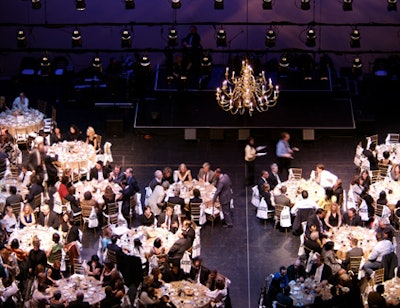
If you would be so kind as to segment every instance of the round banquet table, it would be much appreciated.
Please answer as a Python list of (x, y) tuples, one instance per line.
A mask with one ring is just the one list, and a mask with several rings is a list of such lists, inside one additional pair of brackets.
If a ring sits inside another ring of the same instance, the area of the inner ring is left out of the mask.
[(63, 170), (68, 168), (72, 169), (76, 169), (80, 170), (85, 169), (88, 173), (90, 169), (96, 162), (96, 154), (95, 150), (93, 146), (82, 141), (64, 141), (51, 145), (47, 150), (47, 154), (53, 157), (58, 154), (58, 162), (60, 163), (62, 171)]
[(9, 197), (10, 196), (9, 189), (10, 186), (14, 186), (17, 188), (17, 192), (19, 195), (20, 193), (24, 200), (26, 196), (29, 192), (29, 191), (26, 186), (25, 186), (20, 182), (19, 182), (15, 179), (5, 179), (3, 178), (0, 182), (0, 210), (4, 210), (7, 197)]
[(17, 229), (10, 235), (9, 240), (10, 245), (13, 239), (18, 239), (20, 244), (20, 248), (24, 251), (29, 253), (29, 252), (33, 247), (32, 242), (34, 238), (38, 238), (40, 241), (40, 249), (46, 251), (51, 248), (53, 244), (52, 237), (54, 233), (59, 233), (58, 230), (51, 228), (44, 227), (39, 225), (34, 225), (36, 226), (31, 226), (25, 227), (21, 229)]
[(121, 192), (122, 188), (117, 184), (112, 182), (108, 182), (108, 180), (106, 180), (99, 182), (94, 179), (90, 181), (86, 181), (82, 182), (80, 181), (74, 184), (75, 190), (76, 188), (75, 197), (82, 201), (84, 198), (84, 194), (87, 190), (91, 192), (94, 199), (100, 204), (104, 204), (103, 193), (104, 195), (105, 188), (109, 185), (112, 189), (113, 191), (116, 195), (116, 199), (117, 199), (121, 196)]
[(180, 281), (176, 281), (167, 283), (161, 288), (157, 290), (159, 298), (163, 295), (168, 295), (171, 301), (176, 307), (181, 308), (191, 308), (196, 307), (201, 308), (206, 307), (210, 307), (211, 299), (206, 296), (206, 292), (210, 290), (205, 286), (199, 283), (193, 283), (189, 281), (184, 280)]
[(379, 198), (379, 194), (381, 191), (385, 191), (388, 202), (388, 206), (392, 211), (394, 209), (396, 204), (400, 199), (400, 182), (391, 180), (391, 179), (386, 178), (382, 181), (378, 181), (371, 185), (370, 188), (369, 192), (372, 197), (376, 200)]
[(383, 158), (383, 153), (384, 151), (388, 151), (390, 154), (389, 160), (390, 159), (394, 164), (399, 164), (400, 162), (400, 143), (395, 143), (391, 144), (381, 144), (376, 147), (376, 149), (378, 152), (378, 158), (379, 160)]
[(29, 109), (25, 111), (8, 110), (4, 112), (0, 113), (0, 126), (8, 130), (9, 133), (14, 137), (17, 129), (23, 129), (25, 134), (28, 135), (31, 133), (35, 133), (39, 131), (43, 126), (44, 114), (35, 109)]
[(283, 185), (287, 187), (287, 191), (286, 195), (290, 200), (293, 205), (298, 201), (302, 200), (301, 193), (303, 190), (307, 190), (309, 195), (309, 199), (317, 202), (325, 197), (325, 189), (321, 186), (315, 182), (311, 180), (299, 179), (301, 180), (289, 180), (277, 185), (274, 189), (273, 192), (274, 195), (280, 195), (280, 189)]
[(188, 204), (190, 200), (193, 196), (193, 189), (195, 188), (199, 189), (203, 203), (206, 203), (212, 200), (213, 197), (216, 190), (216, 188), (214, 185), (200, 181), (194, 180), (191, 182), (186, 182), (182, 183), (180, 182), (172, 184), (169, 188), (167, 192), (167, 196), (174, 196), (174, 189), (179, 187), (180, 191), (180, 197), (184, 199), (186, 204)]

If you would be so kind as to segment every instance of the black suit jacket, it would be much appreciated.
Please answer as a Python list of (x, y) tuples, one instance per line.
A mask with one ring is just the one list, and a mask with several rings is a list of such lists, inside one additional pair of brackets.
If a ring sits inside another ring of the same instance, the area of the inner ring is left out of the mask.
[[(170, 225), (171, 225), (169, 232), (170, 231), (174, 233), (177, 231), (177, 228), (172, 227), (172, 224), (175, 223), (179, 224), (178, 216), (174, 214), (172, 214), (171, 217), (171, 221)], [(160, 227), (164, 222), (165, 224), (166, 216), (165, 211), (158, 216), (157, 222), (157, 226)]]
[[(43, 187), (41, 185), (34, 183), (36, 184), (32, 184), (29, 190), (29, 194), (26, 197), (27, 201), (30, 203), (34, 202), (33, 201), (35, 196), (42, 193), (43, 191)], [(33, 207), (33, 204), (32, 205)]]
[[(93, 167), (90, 171), (90, 179), (94, 179), (98, 180), (98, 169), (95, 167)], [(103, 177), (105, 180), (108, 179), (109, 175), (108, 168), (107, 169), (104, 165), (102, 168), (103, 173)]]
[[(55, 212), (51, 211), (50, 211), (48, 215), (49, 215), (48, 223), (48, 227), (52, 227), (57, 230), (60, 224), (58, 215)], [(38, 218), (37, 223), (43, 226), (45, 225), (45, 217), (44, 213), (40, 211), (38, 215)]]
[[(38, 150), (36, 148), (29, 153), (28, 160), (28, 166), (30, 170), (34, 170), (38, 173), (42, 172), (43, 170), (43, 166), (39, 163), (37, 155)], [(44, 154), (39, 152), (40, 155), (42, 160), (42, 164), (44, 161)]]
[[(321, 235), (326, 228), (326, 226), (323, 218), (320, 220), (316, 214), (315, 213), (310, 216), (309, 216), (307, 220), (306, 231), (306, 235), (309, 239), (310, 235), (310, 226), (314, 224), (317, 228), (317, 230), (320, 234)], [(323, 228), (321, 230), (320, 221), (322, 222)]]
[(6, 206), (8, 206), (12, 204), (12, 203), (23, 202), (23, 199), (21, 195), (20, 194), (16, 194), (14, 195), (10, 195), (10, 196), (6, 198)]
[(200, 279), (199, 279), (201, 284), (206, 285), (210, 271), (209, 269), (201, 265), (200, 268), (200, 269), (197, 269), (192, 266), (189, 275), (190, 279), (195, 280), (198, 272), (198, 270), (200, 270)]

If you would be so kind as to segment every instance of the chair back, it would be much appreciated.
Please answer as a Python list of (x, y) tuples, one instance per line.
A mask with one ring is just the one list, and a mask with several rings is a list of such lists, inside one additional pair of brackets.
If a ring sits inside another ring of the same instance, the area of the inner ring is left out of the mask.
[(399, 143), (399, 140), (400, 134), (396, 133), (388, 133), (386, 138), (385, 141), (386, 144), (394, 144)]
[(356, 275), (357, 275), (360, 269), (362, 258), (362, 256), (352, 256), (350, 257), (349, 270), (350, 270)]
[(62, 258), (62, 250), (61, 249), (57, 250), (57, 251), (53, 253), (53, 261), (57, 261), (61, 262)]
[(102, 139), (102, 135), (96, 134), (97, 147), (96, 152), (99, 153), (100, 153), (102, 148), (101, 147)]
[(280, 220), (280, 216), (282, 211), (284, 207), (283, 205), (277, 204), (275, 206), (275, 212), (274, 219), (275, 223), (274, 224), (274, 228), (276, 228)]
[(117, 256), (116, 251), (108, 249), (107, 250), (107, 258), (109, 262), (115, 265), (117, 264)]
[(379, 217), (382, 217), (383, 213), (384, 206), (380, 204), (377, 204), (375, 208), (375, 215)]
[(11, 179), (16, 179), (18, 178), (18, 174), (19, 170), (17, 165), (11, 165), (10, 168), (11, 175)]
[(384, 282), (384, 268), (381, 268), (374, 271), (374, 276), (373, 280), (375, 285), (376, 285), (380, 284)]
[(381, 180), (380, 174), (380, 170), (379, 169), (377, 170), (371, 170), (370, 173), (371, 180), (371, 184), (373, 184)]
[(87, 218), (90, 216), (92, 210), (92, 206), (82, 205), (81, 209), (81, 213), (82, 217)]
[(75, 274), (79, 274), (83, 275), (85, 273), (85, 269), (82, 264), (79, 260), (80, 259), (73, 259), (73, 263), (74, 271)]
[(195, 222), (196, 224), (199, 223), (200, 215), (200, 209), (201, 203), (190, 203), (190, 208), (191, 220)]
[(389, 172), (389, 165), (380, 163), (378, 163), (378, 166), (380, 174), (379, 173), (381, 180), (382, 178), (382, 180), (386, 178)]
[(38, 207), (40, 210), (41, 204), (41, 194), (38, 194), (34, 196), (33, 203), (33, 209), (37, 209)]
[(296, 180), (301, 180), (302, 178), (302, 168), (290, 168), (289, 171), (289, 178)]
[(371, 144), (373, 143), (377, 145), (378, 145), (378, 134), (373, 134), (375, 135), (367, 136), (366, 139), (367, 143), (366, 145), (366, 149), (369, 149)]

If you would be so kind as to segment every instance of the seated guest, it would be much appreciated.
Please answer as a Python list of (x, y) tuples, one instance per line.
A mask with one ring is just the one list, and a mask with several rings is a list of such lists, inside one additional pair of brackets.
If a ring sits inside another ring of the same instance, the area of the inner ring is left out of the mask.
[(297, 215), (298, 210), (301, 209), (315, 209), (315, 210), (319, 208), (315, 201), (308, 199), (308, 191), (306, 190), (304, 190), (301, 192), (302, 200), (296, 202), (291, 209), (291, 214), (293, 215)]
[(84, 194), (84, 198), (80, 203), (81, 208), (91, 208), (93, 207), (97, 216), (99, 225), (101, 228), (102, 222), (102, 211), (100, 206), (98, 203), (93, 197), (92, 193), (89, 191), (85, 191)]
[(111, 243), (108, 244), (107, 247), (108, 250), (111, 250), (116, 252), (117, 256), (122, 253), (122, 249), (121, 247), (117, 245), (118, 237), (117, 235), (113, 234), (111, 237)]
[(80, 203), (79, 199), (76, 198), (75, 195), (76, 190), (74, 186), (70, 184), (67, 185), (68, 189), (68, 195), (64, 198), (69, 202), (70, 202), (71, 209), (73, 213), (73, 214), (80, 213), (81, 211)]
[(13, 210), (11, 206), (6, 206), (5, 211), (5, 213), (2, 219), (2, 225), (4, 226), (7, 233), (10, 234), (14, 231), (17, 225), (17, 220), (14, 213), (13, 214)]
[(129, 253), (132, 255), (140, 258), (141, 259), (142, 267), (144, 270), (146, 267), (148, 262), (147, 261), (147, 254), (139, 238), (135, 238), (134, 241), (134, 245), (133, 250)]
[(163, 276), (161, 271), (158, 267), (154, 267), (153, 269), (152, 267), (151, 274), (149, 274), (153, 277), (152, 281), (151, 286), (152, 287), (156, 289), (158, 289), (162, 287), (166, 283), (162, 280)]
[(356, 238), (351, 238), (350, 242), (350, 246), (351, 248), (346, 254), (346, 258), (343, 262), (343, 266), (345, 269), (349, 269), (350, 261), (350, 257), (362, 257), (364, 254), (363, 249), (360, 247), (358, 247), (358, 239)]
[(190, 248), (191, 246), (190, 241), (184, 233), (182, 237), (183, 238), (180, 238), (174, 242), (174, 243), (168, 252), (168, 258), (169, 262), (179, 266), (181, 260), (186, 250)]
[(175, 213), (174, 215), (172, 207), (167, 207), (165, 211), (159, 215), (159, 216), (157, 220), (157, 226), (168, 230), (173, 233), (177, 231), (179, 226), (178, 217)]
[(163, 174), (161, 170), (156, 170), (154, 173), (154, 177), (149, 183), (148, 187), (153, 191), (154, 189), (157, 185), (161, 185), (163, 180)]
[(326, 229), (325, 221), (324, 220), (326, 213), (327, 212), (320, 208), (318, 208), (315, 213), (308, 217), (306, 225), (306, 227), (305, 234), (308, 238), (312, 230), (310, 227), (314, 225), (316, 227), (316, 231), (318, 231), (319, 235), (320, 238), (324, 237), (324, 236)]
[(169, 269), (165, 271), (164, 275), (163, 275), (165, 282), (169, 283), (170, 282), (176, 281), (180, 281), (184, 279), (185, 277), (184, 271), (181, 269), (179, 264), (177, 264), (173, 263), (172, 268)]
[(32, 242), (33, 248), (29, 251), (27, 263), (28, 265), (28, 273), (32, 278), (35, 274), (35, 269), (36, 271), (38, 265), (42, 265), (44, 269), (47, 265), (47, 259), (45, 251), (43, 251), (40, 247), (40, 241), (38, 238), (34, 238)]
[(270, 286), (267, 292), (266, 297), (266, 303), (268, 303), (268, 307), (274, 301), (276, 300), (276, 297), (278, 293), (282, 292), (282, 291), (289, 283), (289, 279), (287, 275), (287, 271), (286, 267), (282, 266), (281, 265), (278, 272), (274, 274), (270, 283)]
[(217, 177), (215, 177), (214, 173), (211, 169), (210, 163), (206, 162), (205, 162), (200, 169), (197, 176), (198, 180), (203, 182), (205, 183), (209, 183), (215, 186), (216, 186), (217, 182)]
[(304, 241), (304, 245), (308, 250), (309, 251), (313, 251), (319, 253), (323, 252), (322, 251), (322, 241), (321, 243), (319, 232), (315, 230), (311, 232), (309, 237), (305, 237)]
[(55, 229), (58, 229), (59, 225), (59, 218), (57, 214), (53, 211), (51, 211), (49, 206), (48, 204), (44, 204), (41, 206), (41, 210), (38, 214), (38, 216), (37, 223), (45, 227), (51, 227)]
[(388, 151), (383, 151), (382, 155), (383, 157), (383, 158), (379, 160), (379, 164), (381, 164), (385, 166), (391, 166), (393, 164), (391, 160), (390, 159), (390, 152)]
[(122, 170), (120, 165), (115, 165), (112, 171), (110, 172), (108, 180), (110, 181), (108, 182), (112, 182), (117, 184), (120, 185), (121, 183), (125, 178), (125, 174)]
[(26, 226), (34, 226), (36, 223), (36, 219), (32, 208), (30, 204), (25, 204), (22, 211), (21, 212), (19, 218), (20, 223), (20, 227), (21, 229), (25, 227)]
[(101, 243), (101, 249), (103, 253), (104, 253), (107, 247), (107, 245), (111, 243), (112, 231), (110, 227), (109, 226), (105, 226), (102, 228)]
[(180, 205), (181, 213), (184, 213), (185, 211), (185, 201), (184, 199), (180, 197), (180, 189), (179, 187), (175, 187), (173, 191), (174, 195), (174, 196), (168, 198), (168, 203), (171, 203), (175, 205)]
[(100, 147), (102, 145), (98, 144), (97, 135), (93, 127), (91, 126), (90, 125), (87, 129), (86, 134), (86, 139), (85, 143), (88, 144), (92, 145), (96, 152)]
[(337, 203), (332, 203), (330, 207), (330, 210), (328, 210), (324, 220), (327, 227), (331, 230), (334, 228), (338, 228), (341, 226), (342, 222), (341, 216), (340, 209)]
[[(35, 307), (37, 308), (48, 305), (52, 296), (50, 294), (46, 294), (46, 291), (47, 287), (45, 284), (41, 283), (39, 283), (37, 289), (35, 289), (32, 295), (32, 299), (30, 301), (30, 307)], [(72, 301), (69, 306), (69, 307), (73, 307), (71, 305)]]
[(321, 254), (315, 261), (315, 262), (312, 266), (310, 271), (309, 276), (312, 277), (315, 282), (319, 283), (325, 280), (329, 280), (330, 279), (332, 275), (332, 271), (330, 267), (326, 264), (324, 258)]
[(59, 127), (54, 127), (53, 131), (50, 135), (50, 145), (64, 141), (64, 136), (61, 132), (61, 131)]
[(188, 219), (185, 219), (182, 224), (182, 231), (180, 236), (181, 238), (184, 234), (190, 240), (191, 244), (192, 246), (195, 238), (195, 231), (192, 225), (192, 221)]
[(56, 284), (58, 280), (60, 280), (64, 278), (61, 270), (61, 262), (57, 260), (55, 261), (54, 261), (53, 265), (48, 267), (47, 272), (47, 281), (49, 285), (54, 285)]
[(170, 184), (172, 184), (176, 181), (174, 181), (173, 172), (171, 168), (169, 167), (165, 167), (163, 170), (163, 180), (162, 180), (163, 182), (166, 181)]
[(26, 197), (27, 202), (31, 204), (33, 207), (33, 203), (34, 197), (42, 193), (43, 193), (43, 187), (38, 181), (38, 177), (34, 175), (32, 175), (31, 178), (31, 185), (29, 188), (29, 192), (27, 196)]
[(269, 178), (269, 172), (267, 170), (263, 170), (262, 169), (260, 178), (258, 179), (257, 186), (260, 193), (263, 191), (263, 185), (265, 184), (269, 184), (268, 180)]
[(51, 265), (55, 262), (54, 257), (59, 251), (60, 253), (63, 247), (61, 243), (60, 242), (60, 235), (57, 233), (53, 233), (52, 238), (53, 243), (51, 247), (46, 251), (47, 263)]
[(90, 304), (86, 301), (84, 301), (84, 294), (82, 291), (78, 291), (76, 295), (76, 299), (75, 301), (71, 301), (68, 306), (70, 308), (89, 308), (90, 306)]
[(206, 296), (211, 299), (211, 306), (214, 305), (214, 307), (224, 307), (224, 303), (228, 293), (227, 289), (225, 285), (225, 281), (221, 279), (217, 279), (216, 284), (216, 289), (212, 291), (208, 291), (206, 292)]
[(95, 165), (90, 171), (90, 180), (96, 179), (98, 182), (102, 182), (103, 180), (108, 179), (109, 174), (108, 172), (108, 168), (104, 166), (103, 161), (99, 161), (101, 160), (97, 161)]
[(120, 300), (116, 298), (113, 292), (113, 288), (110, 286), (106, 286), (104, 290), (105, 296), (106, 297), (102, 299), (100, 303), (100, 308), (121, 307), (120, 306)]
[(369, 255), (368, 260), (364, 265), (364, 269), (366, 274), (370, 277), (372, 274), (374, 270), (384, 267), (382, 265), (382, 260), (384, 255), (388, 254), (394, 251), (394, 247), (391, 241), (384, 239), (383, 234), (381, 233), (377, 233), (376, 235), (377, 243), (373, 248), (370, 254)]
[(210, 271), (209, 269), (202, 265), (202, 259), (199, 257), (195, 257), (197, 258), (193, 258), (192, 263), (191, 269), (189, 274), (189, 278), (194, 282), (196, 283), (200, 283), (205, 286), (208, 279)]
[(215, 290), (216, 288), (215, 284), (216, 284), (217, 279), (218, 275), (218, 271), (215, 269), (211, 270), (210, 271), (208, 278), (206, 282), (206, 287), (211, 291)]
[(282, 305), (287, 308), (292, 308), (293, 306), (293, 300), (290, 296), (290, 286), (285, 286), (282, 291), (277, 294), (276, 298), (277, 304), (278, 302), (281, 306)]
[(50, 308), (62, 308), (66, 307), (67, 302), (65, 301), (67, 300), (62, 299), (62, 295), (60, 290), (56, 290), (53, 294), (53, 298), (50, 299)]
[(154, 215), (151, 211), (151, 207), (147, 205), (147, 206), (144, 207), (143, 216), (142, 214), (139, 218), (140, 222), (140, 225), (146, 226), (150, 226), (154, 225), (155, 220), (155, 216)]
[(23, 186), (28, 187), (29, 187), (30, 183), (30, 178), (32, 174), (32, 171), (29, 170), (28, 165), (24, 164), (21, 168), (21, 172), (18, 176), (18, 180)]
[(144, 288), (144, 290), (140, 293), (139, 298), (141, 302), (146, 306), (144, 307), (156, 307), (159, 303), (159, 299), (158, 301), (156, 294), (155, 296), (155, 292), (154, 288), (150, 286), (151, 287)]
[[(26, 259), (27, 261), (28, 256), (27, 252), (21, 249), (20, 247), (19, 240), (16, 238), (14, 238), (11, 242), (11, 244), (10, 245), (6, 245), (6, 248), (15, 254), (18, 262), (20, 264), (25, 264)], [(25, 276), (25, 273), (24, 274)]]
[(377, 307), (382, 308), (387, 307), (387, 305), (385, 297), (383, 297), (384, 291), (385, 293), (385, 288), (383, 284), (380, 284), (376, 286), (376, 291), (375, 291), (372, 289), (368, 294), (367, 300), (368, 304), (368, 307)]
[(102, 198), (103, 196), (104, 203), (103, 208), (103, 212), (108, 215), (108, 204), (117, 202), (116, 201), (116, 195), (110, 185), (107, 185), (105, 189)]
[(334, 196), (333, 188), (331, 187), (326, 187), (325, 190), (325, 196), (321, 199), (318, 201), (318, 205), (321, 209), (322, 208), (327, 211), (330, 210), (330, 207), (332, 203), (336, 203), (337, 201), (337, 199), (335, 195)]
[(189, 210), (185, 211), (185, 214), (188, 219), (191, 219), (191, 204), (196, 203), (201, 204), (203, 201), (201, 197), (201, 193), (199, 189), (195, 188), (193, 190), (193, 197), (189, 199), (188, 209)]
[(100, 276), (102, 271), (103, 265), (99, 262), (99, 258), (95, 253), (93, 256), (92, 254), (91, 260), (87, 263), (86, 270), (87, 275), (93, 277), (98, 280), (100, 280)]
[(321, 186), (325, 188), (328, 187), (333, 187), (336, 182), (338, 178), (338, 177), (329, 171), (325, 170), (325, 166), (322, 164), (317, 164), (315, 171), (313, 170), (310, 177), (311, 179)]
[(395, 181), (399, 181), (400, 179), (400, 166), (399, 164), (395, 164), (392, 168), (390, 172), (390, 175), (391, 179)]
[(80, 129), (74, 124), (72, 124), (69, 129), (68, 133), (66, 134), (65, 139), (68, 141), (77, 141), (82, 140), (82, 135)]
[(66, 200), (67, 195), (69, 194), (67, 186), (70, 180), (67, 176), (62, 176), (61, 181), (58, 187), (58, 191), (61, 201)]
[(329, 266), (332, 270), (332, 274), (334, 275), (342, 268), (340, 259), (337, 258), (335, 254), (333, 249), (334, 247), (334, 242), (332, 241), (327, 241), (324, 245), (321, 254), (324, 258), (324, 260), (325, 264)]
[(282, 185), (279, 190), (280, 192), (280, 194), (274, 195), (274, 200), (275, 204), (291, 207), (291, 201), (286, 195), (287, 191), (287, 187), (284, 185)]
[(295, 281), (299, 279), (300, 281), (304, 281), (307, 275), (306, 274), (305, 266), (302, 263), (300, 259), (296, 259), (294, 263), (290, 265), (287, 269), (287, 274), (289, 281)]
[(387, 196), (385, 191), (381, 191), (379, 194), (377, 201), (376, 199), (376, 204), (385, 205), (389, 204), (388, 203)]
[(355, 209), (353, 208), (349, 208), (343, 215), (342, 221), (342, 225), (355, 226), (362, 226), (362, 224), (361, 217), (357, 214)]
[(183, 183), (184, 182), (188, 181), (191, 182), (192, 180), (191, 170), (190, 172), (189, 168), (188, 170), (186, 164), (182, 163), (181, 163), (178, 168), (177, 177), (178, 175), (178, 181)]
[(164, 181), (161, 186), (157, 185), (150, 196), (148, 200), (148, 204), (151, 208), (152, 213), (157, 217), (159, 216), (162, 211), (164, 207), (164, 200), (166, 195), (166, 191), (168, 190), (170, 185), (168, 181)]
[(104, 265), (103, 270), (100, 277), (100, 281), (102, 282), (103, 287), (108, 286), (114, 287), (117, 280), (120, 279), (120, 274), (116, 267), (115, 267), (113, 263), (109, 262), (105, 262)]
[(336, 197), (337, 203), (340, 205), (342, 205), (344, 200), (344, 192), (342, 179), (338, 178), (338, 179), (334, 185), (333, 188), (333, 193)]
[(270, 210), (274, 208), (272, 204), (272, 196), (270, 190), (270, 185), (267, 183), (266, 183), (262, 185), (262, 189), (260, 192), (260, 197), (264, 199), (267, 205), (267, 208)]
[(10, 186), (9, 189), (10, 197), (9, 195), (6, 199), (6, 206), (9, 206), (14, 203), (19, 203), (23, 202), (23, 199), (21, 195), (17, 193), (17, 188), (14, 186)]
[(279, 184), (281, 184), (281, 181), (279, 175), (279, 169), (277, 163), (272, 163), (270, 167), (269, 177), (268, 178), (268, 182), (270, 185), (272, 190)]
[(161, 238), (158, 237), (154, 240), (153, 245), (153, 246), (150, 253), (152, 255), (161, 255), (165, 253), (165, 247), (162, 247), (162, 242)]

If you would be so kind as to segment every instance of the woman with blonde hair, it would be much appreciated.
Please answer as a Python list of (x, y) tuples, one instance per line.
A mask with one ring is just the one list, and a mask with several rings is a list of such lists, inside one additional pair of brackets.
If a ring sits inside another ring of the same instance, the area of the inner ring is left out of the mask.
[(336, 202), (332, 202), (334, 203), (331, 203), (330, 208), (327, 212), (327, 213), (324, 219), (325, 220), (325, 224), (331, 229), (340, 227), (342, 222), (342, 219), (339, 206)]
[(22, 211), (20, 213), (20, 228), (24, 228), (26, 226), (32, 226), (36, 224), (36, 221), (35, 216), (33, 212), (33, 210), (30, 204), (25, 204)]
[(97, 135), (93, 127), (91, 126), (90, 125), (87, 129), (86, 134), (86, 144), (90, 144), (95, 148), (93, 149), (97, 150), (99, 146), (97, 142)]

